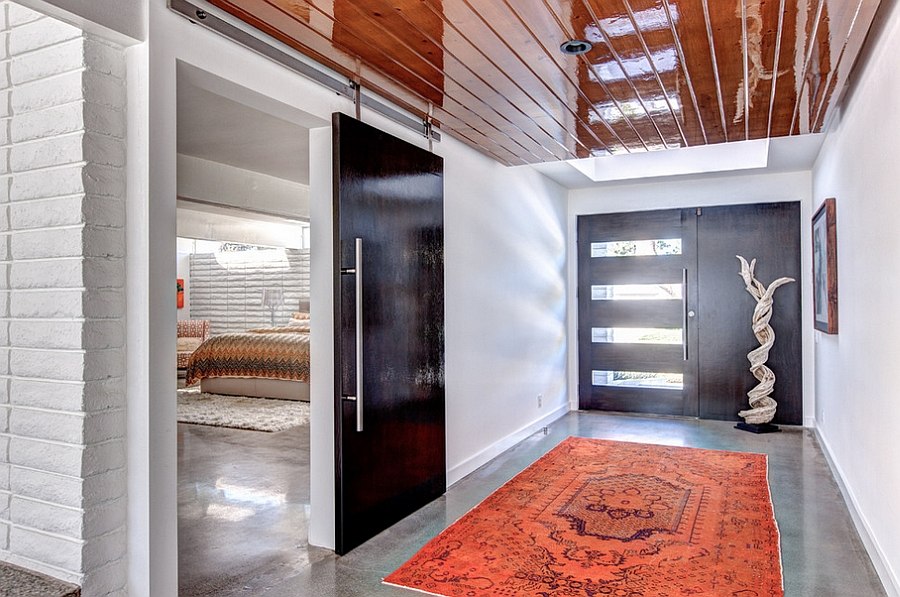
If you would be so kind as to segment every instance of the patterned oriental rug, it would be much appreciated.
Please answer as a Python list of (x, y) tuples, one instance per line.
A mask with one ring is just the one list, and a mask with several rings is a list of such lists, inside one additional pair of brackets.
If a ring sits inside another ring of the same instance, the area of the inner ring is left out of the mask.
[(694, 449), (570, 437), (495, 492), (425, 546), (383, 582), (438, 596), (485, 597), (532, 595), (547, 597), (646, 597), (717, 596), (740, 597), (783, 596), (779, 541), (767, 479), (766, 455)]

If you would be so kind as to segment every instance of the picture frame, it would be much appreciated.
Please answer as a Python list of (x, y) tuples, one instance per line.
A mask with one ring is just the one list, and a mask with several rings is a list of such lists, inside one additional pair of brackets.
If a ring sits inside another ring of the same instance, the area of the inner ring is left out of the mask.
[(813, 283), (813, 304), (814, 328), (828, 334), (838, 334), (838, 296), (836, 230), (836, 203), (834, 198), (827, 198), (812, 217)]

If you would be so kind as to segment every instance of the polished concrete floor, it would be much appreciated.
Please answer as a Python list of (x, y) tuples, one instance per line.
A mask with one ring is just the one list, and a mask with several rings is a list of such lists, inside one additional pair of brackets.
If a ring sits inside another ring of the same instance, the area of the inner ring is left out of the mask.
[(308, 433), (305, 428), (273, 434), (179, 425), (179, 551), (181, 596), (207, 596), (264, 595), (268, 597), (410, 597), (418, 593), (382, 585), (380, 580), (414, 554), (423, 544), (568, 435), (716, 449), (761, 452), (769, 455), (769, 478), (780, 532), (786, 596), (865, 597), (885, 594), (854, 527), (813, 433), (800, 429), (787, 429), (782, 433), (758, 436), (734, 430), (731, 423), (584, 413), (571, 413), (550, 426), (546, 433), (535, 434), (454, 485), (447, 494), (342, 558), (306, 543), (308, 507)]

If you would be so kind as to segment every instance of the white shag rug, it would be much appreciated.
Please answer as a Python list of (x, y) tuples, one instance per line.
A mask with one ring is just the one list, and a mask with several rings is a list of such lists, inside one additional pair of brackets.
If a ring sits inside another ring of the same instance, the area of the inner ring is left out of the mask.
[(276, 432), (309, 424), (309, 404), (305, 402), (239, 396), (235, 396), (201, 393), (198, 387), (177, 389), (177, 422), (271, 432)]

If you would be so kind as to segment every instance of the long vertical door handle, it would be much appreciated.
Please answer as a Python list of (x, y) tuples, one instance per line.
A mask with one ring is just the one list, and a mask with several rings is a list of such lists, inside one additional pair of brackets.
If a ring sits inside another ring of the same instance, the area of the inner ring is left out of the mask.
[(688, 353), (688, 326), (689, 322), (688, 307), (688, 272), (687, 268), (683, 268), (682, 285), (682, 301), (683, 325), (682, 329), (683, 333), (682, 337), (683, 353), (683, 360), (687, 361), (689, 356)]
[(363, 336), (363, 238), (355, 238), (355, 315), (356, 327), (355, 331), (356, 337), (356, 432), (362, 432), (364, 419), (364, 391)]

